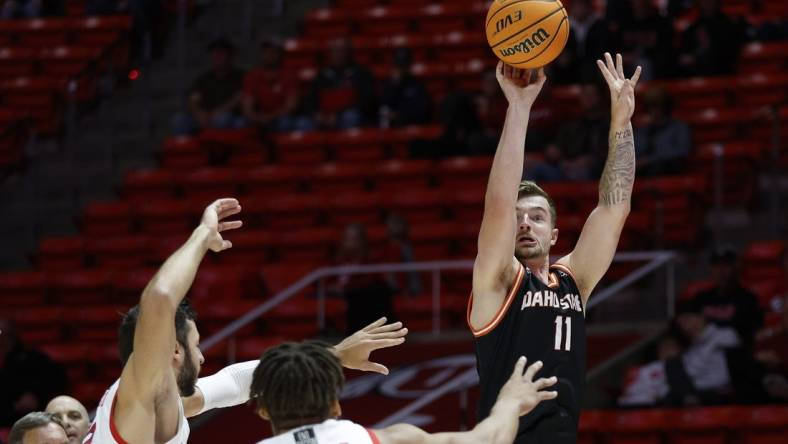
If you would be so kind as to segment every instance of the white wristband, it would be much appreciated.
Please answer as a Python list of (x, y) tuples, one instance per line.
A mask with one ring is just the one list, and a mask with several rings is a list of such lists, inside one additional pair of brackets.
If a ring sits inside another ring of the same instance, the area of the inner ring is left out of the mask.
[(249, 400), (250, 385), (252, 381), (253, 373), (260, 360), (255, 360), (234, 364), (224, 368), (215, 374), (198, 380), (196, 384), (197, 388), (201, 391), (204, 402), (199, 414), (211, 409), (229, 407), (242, 404)]

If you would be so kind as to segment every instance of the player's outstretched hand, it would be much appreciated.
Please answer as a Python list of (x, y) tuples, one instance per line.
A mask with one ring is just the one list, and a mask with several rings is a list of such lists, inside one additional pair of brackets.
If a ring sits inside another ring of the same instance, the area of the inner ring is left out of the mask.
[(623, 71), (623, 62), (620, 54), (616, 54), (616, 58), (615, 65), (610, 54), (606, 52), (604, 55), (605, 61), (597, 60), (597, 65), (607, 84), (610, 90), (611, 98), (611, 119), (614, 125), (624, 125), (628, 123), (634, 113), (635, 105), (635, 98), (634, 91), (641, 73), (641, 68), (639, 65), (630, 79), (626, 78)]
[(507, 100), (511, 106), (519, 106), (529, 110), (533, 104), (542, 88), (546, 78), (543, 67), (536, 70), (531, 69), (527, 70), (512, 67), (499, 61), (496, 70), (496, 76), (500, 86)]
[(379, 349), (396, 346), (404, 343), (408, 331), (401, 322), (386, 324), (386, 318), (384, 317), (372, 323), (350, 336), (334, 347), (334, 353), (340, 360), (343, 366), (347, 368), (380, 373), (386, 375), (390, 372), (388, 368), (381, 364), (369, 361), (370, 353)]
[(219, 252), (231, 248), (233, 244), (228, 240), (224, 239), (222, 233), (225, 231), (240, 228), (243, 222), (239, 220), (230, 221), (223, 220), (241, 212), (241, 207), (237, 199), (231, 198), (217, 199), (204, 210), (200, 224), (210, 230), (208, 248), (215, 252)]
[(544, 389), (553, 385), (558, 381), (556, 377), (543, 378), (533, 381), (534, 376), (543, 366), (542, 362), (538, 361), (527, 368), (523, 374), (524, 367), (527, 361), (525, 357), (520, 357), (516, 363), (513, 373), (509, 379), (499, 392), (498, 401), (513, 400), (519, 402), (520, 408), (520, 416), (527, 414), (541, 402), (545, 400), (553, 399), (557, 397), (557, 391), (544, 391)]

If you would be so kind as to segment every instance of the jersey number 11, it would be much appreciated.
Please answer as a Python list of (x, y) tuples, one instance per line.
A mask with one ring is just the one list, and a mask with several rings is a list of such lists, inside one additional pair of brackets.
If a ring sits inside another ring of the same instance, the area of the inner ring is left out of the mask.
[[(564, 318), (563, 316), (557, 316), (555, 320), (556, 329), (555, 334), (555, 339), (554, 346), (555, 350), (559, 350), (570, 351), (571, 345), (571, 317), (568, 316)], [(566, 328), (566, 335), (563, 334), (564, 324)], [(565, 336), (564, 345), (562, 349), (562, 340)]]

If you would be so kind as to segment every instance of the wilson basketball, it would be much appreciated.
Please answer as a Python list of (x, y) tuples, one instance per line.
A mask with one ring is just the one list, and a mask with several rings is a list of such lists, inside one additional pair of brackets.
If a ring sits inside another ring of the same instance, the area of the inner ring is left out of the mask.
[(495, 0), (488, 11), (486, 22), (486, 32), (487, 40), (495, 55), (509, 65), (518, 68), (537, 68), (547, 65), (558, 56), (566, 44), (569, 32), (569, 19), (565, 9), (559, 0)]

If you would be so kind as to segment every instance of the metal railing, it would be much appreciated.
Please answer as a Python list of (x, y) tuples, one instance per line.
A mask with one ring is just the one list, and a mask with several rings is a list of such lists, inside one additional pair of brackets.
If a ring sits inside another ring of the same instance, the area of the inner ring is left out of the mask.
[[(285, 289), (226, 326), (204, 341), (201, 347), (206, 351), (228, 340), (228, 362), (234, 362), (237, 332), (281, 304), (313, 285), (317, 285), (317, 296), (316, 324), (322, 329), (326, 322), (325, 302), (327, 295), (325, 283), (327, 279), (345, 275), (415, 272), (427, 272), (431, 273), (432, 321), (432, 334), (436, 336), (441, 333), (441, 280), (442, 272), (448, 270), (472, 270), (473, 260), (459, 260), (413, 263), (383, 264), (355, 266), (324, 267), (309, 273)], [(673, 316), (675, 293), (675, 270), (673, 262), (676, 256), (672, 251), (653, 251), (651, 252), (626, 252), (617, 254), (613, 262), (646, 262), (615, 283), (595, 293), (586, 308), (590, 309), (613, 297), (623, 289), (664, 267), (667, 272), (665, 276), (665, 290), (667, 305), (667, 316)]]

